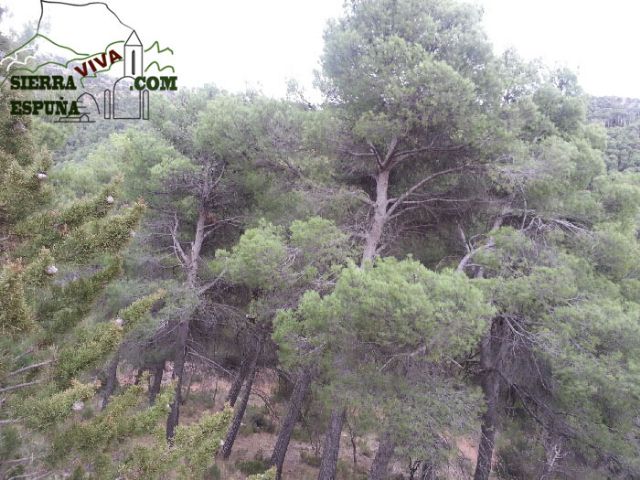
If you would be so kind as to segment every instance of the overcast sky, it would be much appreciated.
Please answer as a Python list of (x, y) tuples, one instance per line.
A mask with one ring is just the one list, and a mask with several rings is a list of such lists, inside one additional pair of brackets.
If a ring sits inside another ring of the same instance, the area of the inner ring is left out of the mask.
[[(180, 85), (192, 86), (210, 83), (235, 91), (250, 87), (259, 88), (269, 95), (282, 95), (285, 91), (285, 81), (290, 78), (296, 79), (308, 90), (312, 89), (313, 70), (318, 67), (318, 60), (323, 45), (322, 34), (327, 19), (339, 16), (342, 10), (342, 0), (106, 0), (124, 22), (135, 28), (144, 44), (157, 40), (164, 46), (169, 46), (175, 51), (174, 62)], [(584, 88), (591, 94), (640, 97), (640, 73), (638, 49), (640, 45), (640, 2), (635, 0), (474, 0), (485, 8), (485, 27), (498, 52), (513, 45), (525, 58), (542, 58), (548, 65), (567, 65), (577, 72)], [(12, 16), (0, 23), (0, 30), (20, 30), (24, 22), (37, 20), (40, 10), (39, 0), (0, 0), (0, 5), (8, 7)], [(70, 22), (62, 28), (75, 28)], [(92, 25), (97, 30), (102, 25)]]

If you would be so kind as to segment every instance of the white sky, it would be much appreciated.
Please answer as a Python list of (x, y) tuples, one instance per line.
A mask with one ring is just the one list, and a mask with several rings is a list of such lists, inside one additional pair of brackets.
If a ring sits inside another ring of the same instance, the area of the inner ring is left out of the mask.
[[(342, 10), (342, 0), (106, 0), (124, 22), (135, 28), (144, 44), (159, 40), (162, 46), (169, 46), (175, 51), (174, 62), (180, 85), (196, 86), (209, 82), (233, 91), (255, 86), (270, 95), (283, 95), (287, 78), (294, 78), (306, 88), (311, 98), (318, 98), (312, 91), (313, 70), (317, 67), (323, 44), (322, 35), (327, 19), (339, 16)], [(566, 65), (578, 72), (581, 83), (587, 92), (597, 95), (611, 95), (640, 97), (640, 69), (637, 52), (640, 45), (640, 0), (473, 0), (485, 8), (485, 27), (498, 51), (513, 45), (524, 58), (541, 58), (549, 65)], [(8, 7), (12, 15), (0, 24), (0, 31), (19, 30), (26, 21), (36, 21), (40, 12), (39, 0), (0, 0), (0, 5)]]

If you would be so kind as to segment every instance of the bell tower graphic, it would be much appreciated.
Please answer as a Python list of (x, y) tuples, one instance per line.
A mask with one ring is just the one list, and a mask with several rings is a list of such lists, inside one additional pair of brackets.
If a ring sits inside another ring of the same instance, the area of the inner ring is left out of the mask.
[(124, 69), (123, 76), (114, 82), (113, 89), (104, 90), (104, 119), (140, 119), (147, 120), (149, 116), (149, 91), (146, 87), (141, 90), (135, 87), (135, 78), (144, 76), (143, 45), (136, 32), (132, 31), (124, 45)]
[(124, 45), (124, 76), (130, 76), (134, 78), (143, 74), (143, 46), (135, 30), (130, 35)]

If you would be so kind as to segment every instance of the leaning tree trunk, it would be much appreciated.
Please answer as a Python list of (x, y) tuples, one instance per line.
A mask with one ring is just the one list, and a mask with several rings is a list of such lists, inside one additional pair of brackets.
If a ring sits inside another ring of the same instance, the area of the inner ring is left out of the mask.
[(234, 417), (227, 433), (221, 452), (222, 458), (227, 459), (230, 455), (243, 418), (245, 413), (254, 380), (257, 372), (257, 368), (253, 362), (252, 369), (250, 373), (239, 403), (236, 408)]
[(328, 431), (326, 432), (321, 463), (317, 480), (336, 480), (337, 464), (340, 446), (341, 434), (346, 415), (346, 409), (340, 406), (333, 409), (330, 423)]
[(153, 405), (157, 396), (160, 391), (165, 365), (165, 361), (163, 360), (156, 364), (155, 368), (153, 372), (153, 382), (150, 387), (149, 392), (149, 401), (150, 405)]
[(234, 407), (242, 387), (248, 374), (251, 361), (246, 355), (242, 360), (240, 366), (238, 373), (234, 379), (227, 396), (226, 401), (232, 407)]
[[(487, 409), (482, 418), (481, 435), (478, 451), (476, 468), (474, 475), (474, 480), (488, 480), (491, 472), (493, 451), (495, 443), (495, 434), (497, 415), (495, 402), (487, 399)], [(493, 380), (488, 380), (482, 383), (489, 385), (483, 389), (487, 388), (492, 389), (491, 383), (496, 382)]]
[(500, 380), (497, 370), (500, 366), (500, 357), (506, 343), (505, 333), (502, 325), (503, 321), (499, 318), (495, 318), (489, 331), (481, 343), (480, 356), (480, 363), (482, 371), (481, 386), (484, 394), (486, 405), (486, 410), (482, 418), (481, 431), (474, 480), (488, 480), (491, 472), (498, 416), (498, 406), (500, 390)]
[(113, 393), (117, 387), (118, 383), (117, 376), (117, 370), (119, 362), (119, 351), (117, 351), (114, 356), (107, 369), (107, 376), (105, 388), (103, 392), (101, 406), (102, 411), (107, 407), (110, 397)]
[[(211, 194), (212, 190), (215, 186), (210, 183), (207, 176), (207, 182), (203, 191), (193, 239), (189, 254), (185, 253), (177, 236), (178, 222), (177, 213), (174, 214), (175, 222), (174, 228), (171, 233), (174, 249), (186, 272), (186, 285), (197, 294), (201, 293), (198, 284), (198, 269), (201, 250), (206, 237), (205, 233), (207, 212), (205, 206), (207, 196)], [(177, 335), (175, 343), (174, 364), (173, 376), (177, 379), (174, 397), (166, 423), (166, 438), (169, 444), (172, 444), (176, 426), (179, 422), (179, 413), (181, 402), (184, 370), (187, 353), (187, 342), (190, 330), (191, 316), (181, 319), (177, 326)], [(208, 171), (207, 175), (212, 172)]]
[(388, 466), (395, 450), (395, 443), (388, 431), (385, 431), (380, 440), (379, 446), (374, 459), (370, 470), (368, 480), (384, 480), (388, 478)]
[(191, 389), (193, 381), (194, 371), (192, 370), (189, 376), (189, 379), (186, 387), (186, 391), (182, 397), (181, 401), (181, 405), (187, 404), (186, 403), (191, 392)]
[(173, 402), (170, 407), (170, 412), (167, 419), (166, 430), (166, 438), (169, 443), (172, 443), (176, 427), (179, 423), (179, 412), (181, 403), (183, 376), (187, 350), (187, 342), (190, 325), (189, 319), (180, 321), (178, 327), (173, 375), (177, 380)]
[(296, 423), (299, 417), (303, 402), (309, 390), (313, 376), (311, 369), (305, 368), (299, 374), (294, 387), (289, 403), (287, 413), (284, 419), (270, 459), (269, 464), (276, 467), (277, 471), (276, 476), (276, 480), (280, 480), (282, 476), (282, 470), (289, 443)]

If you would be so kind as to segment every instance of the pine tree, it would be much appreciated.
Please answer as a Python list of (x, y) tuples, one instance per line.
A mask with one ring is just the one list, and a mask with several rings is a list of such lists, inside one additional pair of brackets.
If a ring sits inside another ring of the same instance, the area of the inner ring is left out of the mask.
[[(573, 463), (575, 468), (588, 468), (581, 456), (587, 448), (590, 457), (607, 458), (612, 454), (625, 470), (635, 468), (627, 456), (631, 445), (616, 444), (616, 455), (607, 449), (616, 441), (604, 434), (596, 438), (582, 429), (596, 428), (599, 421), (576, 410), (599, 404), (595, 409), (615, 409), (616, 401), (607, 396), (582, 396), (576, 404), (563, 404), (564, 388), (579, 378), (589, 385), (598, 384), (596, 371), (610, 369), (610, 389), (625, 388), (625, 395), (635, 395), (635, 383), (627, 381), (633, 374), (633, 362), (610, 362), (617, 355), (633, 358), (634, 346), (603, 343), (596, 354), (589, 345), (594, 338), (605, 338), (609, 334), (598, 333), (591, 337), (586, 332), (621, 328), (617, 335), (626, 336), (625, 330), (634, 327), (626, 315), (637, 307), (621, 293), (621, 282), (633, 281), (630, 263), (615, 261), (610, 252), (615, 251), (629, 259), (636, 242), (623, 233), (634, 229), (637, 188), (624, 180), (605, 176), (600, 130), (585, 123), (585, 103), (574, 77), (569, 72), (554, 72), (541, 84), (536, 81), (521, 86), (519, 95), (511, 97), (511, 112), (520, 128), (512, 129), (514, 140), (510, 163), (496, 163), (494, 179), (502, 210), (486, 218), (490, 226), (475, 244), (470, 243), (458, 267), (477, 278), (487, 278), (486, 287), (498, 311), (479, 349), (480, 361), (478, 373), (487, 406), (483, 419), (475, 476), (477, 480), (489, 478), (498, 430), (514, 428), (504, 414), (504, 407), (511, 405), (520, 410), (518, 418), (530, 430), (539, 430), (536, 437), (543, 446), (530, 475), (550, 476), (563, 463)], [(630, 434), (628, 419), (619, 410), (614, 416), (621, 425), (614, 430)], [(606, 320), (596, 312), (611, 305), (616, 304)], [(577, 335), (574, 322), (581, 317), (582, 334)], [(574, 370), (579, 363), (589, 374)], [(527, 121), (517, 122), (518, 115), (526, 115)]]
[[(327, 290), (335, 276), (336, 268), (343, 264), (352, 252), (347, 235), (341, 232), (331, 221), (318, 217), (313, 217), (303, 221), (297, 220), (290, 225), (288, 232), (263, 221), (257, 228), (247, 229), (231, 251), (218, 250), (212, 265), (230, 284), (243, 286), (249, 290), (249, 302), (246, 306), (250, 320), (249, 330), (253, 338), (253, 350), (246, 373), (241, 373), (247, 380), (242, 400), (246, 397), (251, 388), (251, 380), (255, 375), (259, 353), (263, 350), (276, 350), (269, 337), (273, 328), (272, 323), (278, 311), (289, 305), (296, 304), (305, 291), (312, 288), (318, 291)], [(299, 413), (304, 396), (311, 383), (313, 375), (309, 372), (310, 364), (295, 365), (291, 370), (305, 376), (305, 389), (299, 389), (282, 424), (282, 430), (270, 461), (280, 476), (289, 441)], [(235, 418), (224, 445), (223, 455), (229, 456), (246, 405), (243, 401), (237, 406)]]
[[(439, 223), (433, 230), (449, 230), (454, 219), (470, 208), (475, 197), (482, 197), (485, 187), (481, 174), (495, 152), (500, 151), (503, 142), (499, 66), (479, 25), (480, 11), (469, 6), (437, 1), (381, 1), (358, 1), (348, 5), (345, 18), (330, 24), (326, 33), (321, 85), (339, 125), (336, 136), (329, 143), (340, 159), (339, 170), (345, 180), (361, 188), (370, 211), (359, 234), (364, 238), (362, 258), (363, 265), (385, 251), (401, 256), (407, 253), (400, 240), (407, 230), (423, 231), (422, 225), (429, 222)], [(338, 445), (340, 429), (332, 429), (336, 434), (330, 444)], [(330, 473), (319, 478), (332, 478)]]
[[(129, 206), (119, 206), (117, 186), (111, 184), (93, 197), (57, 206), (48, 183), (47, 154), (36, 146), (26, 120), (19, 132), (15, 132), (15, 123), (22, 120), (8, 116), (8, 96), (3, 95), (1, 104), (3, 115), (1, 136), (11, 139), (2, 144), (3, 177), (2, 226), (4, 262), (0, 274), (0, 295), (2, 332), (0, 380), (3, 395), (2, 410), (3, 439), (15, 438), (4, 449), (2, 474), (13, 476), (45, 469), (52, 475), (61, 469), (77, 467), (78, 472), (86, 470), (104, 479), (116, 470), (109, 452), (115, 441), (150, 432), (157, 428), (159, 416), (165, 413), (166, 398), (151, 409), (140, 407), (141, 387), (127, 388), (100, 414), (94, 416), (92, 405), (101, 386), (95, 375), (96, 369), (117, 350), (125, 337), (148, 317), (150, 309), (166, 294), (161, 290), (144, 296), (121, 310), (112, 318), (103, 320), (94, 311), (95, 302), (104, 295), (105, 287), (122, 273), (122, 251), (131, 241), (146, 206), (141, 201)], [(212, 418), (217, 428), (223, 428), (227, 413)], [(21, 444), (15, 439), (18, 433), (25, 432), (30, 441)]]

